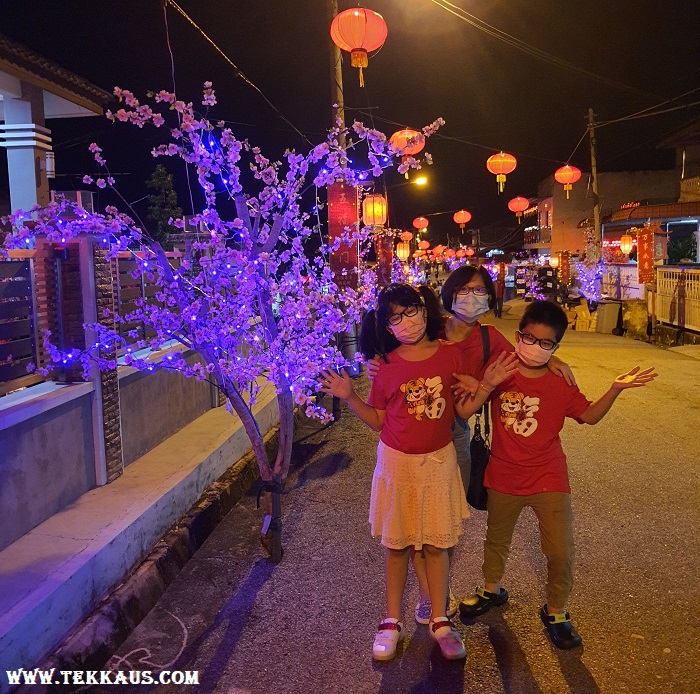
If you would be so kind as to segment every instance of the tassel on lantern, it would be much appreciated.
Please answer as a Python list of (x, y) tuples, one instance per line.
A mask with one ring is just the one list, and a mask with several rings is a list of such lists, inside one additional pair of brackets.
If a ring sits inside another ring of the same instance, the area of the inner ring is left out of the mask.
[(359, 84), (361, 88), (364, 87), (364, 83), (363, 68), (368, 67), (368, 55), (366, 51), (362, 50), (353, 50), (351, 53), (351, 66), (359, 69)]

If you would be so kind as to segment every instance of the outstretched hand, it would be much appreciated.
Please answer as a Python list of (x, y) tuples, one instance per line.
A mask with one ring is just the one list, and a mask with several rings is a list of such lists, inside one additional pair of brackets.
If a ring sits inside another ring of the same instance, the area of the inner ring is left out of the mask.
[(466, 374), (460, 374), (454, 373), (453, 375), (458, 382), (451, 387), (458, 402), (468, 397), (473, 397), (476, 393), (479, 386), (479, 381), (475, 378)]
[(620, 390), (644, 386), (656, 378), (658, 374), (654, 372), (654, 366), (640, 372), (640, 367), (637, 366), (626, 373), (618, 376), (612, 384), (612, 389)]
[(502, 352), (497, 359), (486, 368), (482, 381), (487, 385), (494, 388), (518, 371), (518, 360), (517, 355), (513, 352)]
[(339, 373), (331, 369), (320, 372), (319, 379), (321, 385), (320, 390), (324, 392), (340, 398), (346, 400), (351, 396), (354, 391), (351, 380), (343, 368)]

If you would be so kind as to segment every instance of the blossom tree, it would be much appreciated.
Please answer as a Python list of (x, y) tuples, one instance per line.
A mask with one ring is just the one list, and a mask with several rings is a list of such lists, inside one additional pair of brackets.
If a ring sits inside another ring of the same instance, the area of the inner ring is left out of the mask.
[[(129, 315), (112, 315), (115, 325), (142, 322), (153, 336), (128, 347), (118, 330), (98, 324), (87, 326), (97, 337), (85, 350), (57, 347), (44, 335), (52, 366), (79, 361), (87, 374), (95, 362), (103, 370), (116, 368), (115, 350), (126, 347), (125, 363), (139, 370), (172, 369), (190, 377), (214, 382), (225, 396), (227, 408), (238, 416), (250, 440), (265, 487), (272, 491), (272, 561), (281, 559), (281, 520), (280, 497), (289, 467), (293, 436), (293, 410), (296, 403), (309, 415), (325, 421), (331, 417), (316, 401), (317, 377), (322, 369), (347, 363), (336, 346), (336, 336), (358, 321), (375, 291), (370, 281), (360, 281), (357, 289), (344, 288), (330, 270), (330, 253), (344, 243), (364, 243), (368, 234), (354, 225), (332, 245), (322, 239), (317, 253), (308, 252), (312, 237), (321, 233), (317, 219), (302, 208), (304, 192), (340, 181), (356, 187), (392, 164), (401, 155), (382, 133), (356, 122), (350, 131), (331, 130), (328, 139), (304, 154), (286, 151), (282, 161), (271, 161), (246, 140), (239, 140), (223, 122), (214, 122), (168, 91), (148, 95), (148, 103), (141, 103), (129, 90), (114, 89), (122, 107), (106, 114), (110, 120), (169, 130), (169, 141), (152, 149), (153, 157), (180, 157), (194, 169), (204, 197), (203, 208), (190, 222), (196, 228), (179, 265), (172, 264), (159, 242), (150, 236), (133, 211), (109, 207), (100, 215), (62, 200), (28, 212), (18, 211), (3, 221), (12, 225), (3, 248), (25, 247), (38, 234), (60, 245), (79, 235), (95, 235), (111, 257), (130, 252), (137, 265), (135, 276), (143, 276), (157, 286), (157, 305), (140, 302)], [(275, 385), (279, 410), (279, 442), (275, 459), (269, 459), (252, 409), (265, 382)], [(95, 179), (86, 175), (84, 183), (117, 191), (100, 146), (89, 146), (103, 174)], [(138, 350), (159, 350), (165, 345), (176, 345), (158, 365)], [(361, 170), (350, 166), (347, 150), (361, 150), (366, 166)], [(202, 104), (207, 109), (217, 103), (211, 83), (206, 82)], [(406, 156), (397, 169), (401, 172), (422, 166), (419, 160)], [(190, 349), (200, 354), (201, 361), (190, 366), (185, 356)], [(427, 137), (434, 133), (442, 123), (441, 119), (422, 130)], [(172, 219), (172, 226), (183, 229), (183, 219)]]

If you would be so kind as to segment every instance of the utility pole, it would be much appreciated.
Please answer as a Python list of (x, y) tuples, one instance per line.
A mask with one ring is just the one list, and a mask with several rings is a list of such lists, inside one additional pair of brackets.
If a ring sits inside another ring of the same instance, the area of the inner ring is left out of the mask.
[(600, 208), (598, 190), (595, 127), (593, 109), (589, 107), (588, 114), (588, 127), (590, 147), (591, 170), (594, 220), (594, 237), (596, 260), (601, 257), (602, 244), (602, 240), (600, 214)]
[[(341, 148), (345, 147), (345, 122), (342, 69), (341, 52), (340, 48), (331, 40), (331, 47), (330, 73), (331, 81), (331, 103), (334, 105), (332, 109), (333, 127), (335, 127), (337, 118), (340, 120), (340, 124), (341, 134), (339, 138), (339, 144)], [(338, 12), (338, 4), (337, 0), (329, 0), (329, 12), (330, 16), (329, 27)]]

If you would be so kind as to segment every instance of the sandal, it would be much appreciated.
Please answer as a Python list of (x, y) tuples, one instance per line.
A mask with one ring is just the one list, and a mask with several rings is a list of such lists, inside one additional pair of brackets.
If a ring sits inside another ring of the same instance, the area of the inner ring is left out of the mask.
[(395, 657), (398, 642), (403, 639), (404, 635), (403, 625), (401, 622), (389, 621), (384, 621), (379, 625), (378, 630), (373, 643), (373, 658), (377, 661), (388, 661)]
[(505, 589), (501, 588), (498, 594), (487, 591), (482, 587), (476, 588), (476, 594), (461, 601), (459, 608), (461, 616), (465, 618), (470, 619), (484, 614), (493, 607), (506, 603), (509, 598), (509, 594)]
[(569, 649), (577, 647), (581, 645), (582, 641), (581, 637), (571, 622), (569, 612), (563, 613), (549, 614), (547, 610), (547, 604), (540, 611), (540, 617), (547, 630), (549, 636), (554, 645), (558, 648), (563, 649)]
[(467, 657), (462, 639), (459, 633), (451, 621), (446, 617), (440, 617), (430, 623), (429, 630), (430, 635), (439, 645), (443, 656), (449, 660), (455, 660)]

